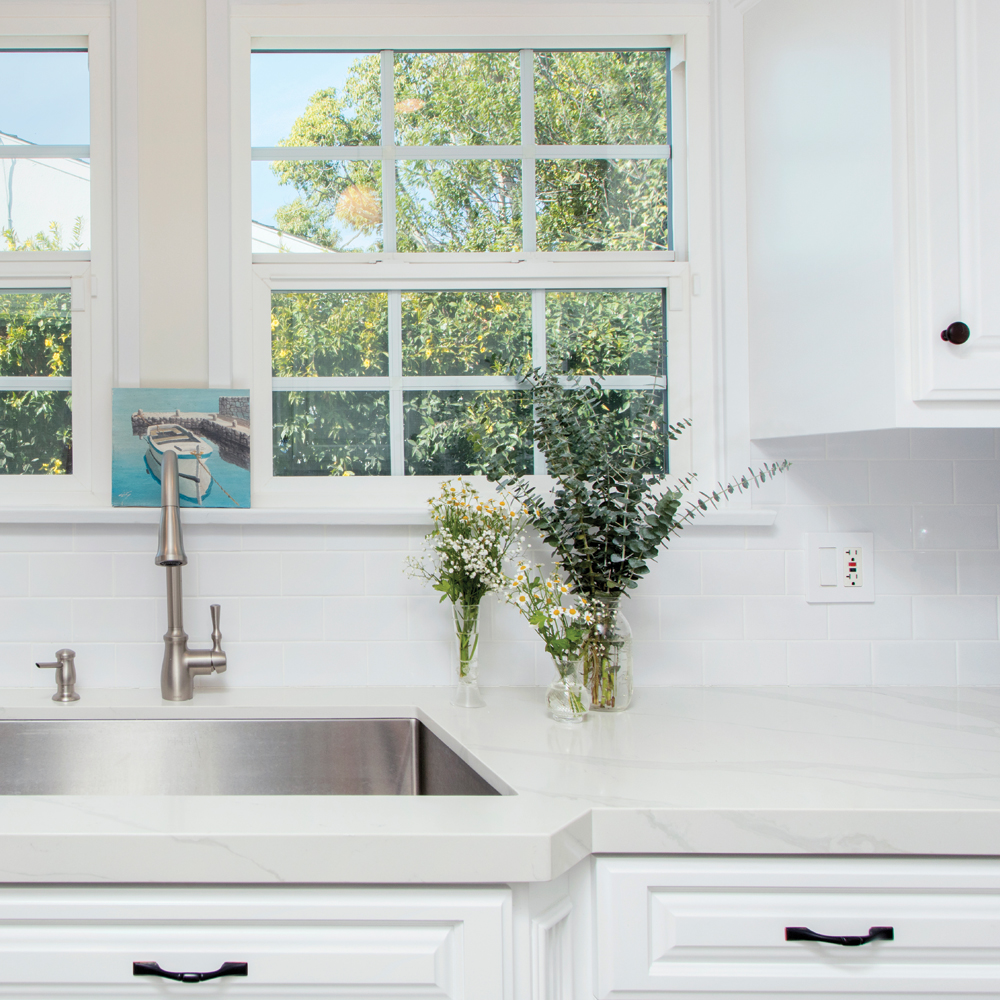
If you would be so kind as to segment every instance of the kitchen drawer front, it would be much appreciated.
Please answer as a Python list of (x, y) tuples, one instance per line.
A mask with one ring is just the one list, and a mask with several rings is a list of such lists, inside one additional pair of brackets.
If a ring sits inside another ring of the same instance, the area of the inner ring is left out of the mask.
[[(859, 996), (1000, 994), (1000, 866), (990, 862), (881, 860), (600, 858), (595, 861), (597, 994), (602, 1000), (640, 996), (761, 993), (791, 997), (819, 993)], [(862, 936), (874, 927), (893, 927), (893, 938), (851, 947), (828, 943), (786, 940), (785, 927), (805, 927), (820, 934)]]
[[(127, 1000), (174, 995), (237, 998), (370, 996), (467, 1000), (511, 1000), (511, 902), (509, 889), (303, 889), (166, 889), (28, 888), (0, 890), (0, 998), (106, 997)], [(135, 962), (156, 962), (163, 969), (176, 972), (208, 972), (226, 962), (247, 962), (247, 976), (221, 978), (195, 984), (132, 975)]]

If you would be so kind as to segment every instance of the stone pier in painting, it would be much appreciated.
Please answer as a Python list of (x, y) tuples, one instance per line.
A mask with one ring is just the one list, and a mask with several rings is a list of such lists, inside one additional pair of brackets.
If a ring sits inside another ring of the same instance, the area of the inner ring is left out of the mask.
[(131, 416), (133, 436), (143, 436), (150, 426), (158, 424), (178, 424), (206, 438), (216, 446), (223, 461), (250, 470), (250, 442), (249, 397), (219, 397), (219, 413), (160, 412), (147, 412), (140, 409)]

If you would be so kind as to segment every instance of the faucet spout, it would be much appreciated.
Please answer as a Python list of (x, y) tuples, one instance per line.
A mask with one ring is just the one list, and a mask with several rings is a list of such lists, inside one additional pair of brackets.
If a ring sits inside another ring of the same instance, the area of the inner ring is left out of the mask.
[(180, 523), (177, 456), (173, 451), (163, 453), (161, 487), (161, 513), (158, 550), (155, 562), (167, 569), (167, 631), (164, 635), (164, 655), (161, 672), (161, 696), (166, 701), (189, 701), (193, 696), (193, 676), (225, 671), (227, 664), (227, 655), (222, 649), (219, 622), (219, 605), (212, 605), (213, 648), (209, 650), (192, 650), (187, 647), (188, 636), (183, 627), (183, 603), (181, 569), (187, 562), (184, 550)]

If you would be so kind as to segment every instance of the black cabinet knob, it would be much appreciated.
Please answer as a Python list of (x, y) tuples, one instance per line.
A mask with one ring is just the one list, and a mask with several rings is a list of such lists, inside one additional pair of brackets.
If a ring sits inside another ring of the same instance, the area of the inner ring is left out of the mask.
[(958, 345), (964, 344), (969, 340), (970, 334), (970, 328), (965, 322), (957, 321), (948, 326), (948, 328), (941, 333), (941, 339), (947, 342)]

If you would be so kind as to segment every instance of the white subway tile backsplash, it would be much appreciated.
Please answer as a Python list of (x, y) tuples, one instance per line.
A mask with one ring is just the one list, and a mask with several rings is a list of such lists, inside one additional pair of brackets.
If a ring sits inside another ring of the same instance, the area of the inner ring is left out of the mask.
[(829, 531), (858, 532), (871, 532), (874, 536), (874, 545), (876, 550), (889, 549), (909, 549), (914, 546), (913, 529), (913, 508), (909, 506), (876, 506), (853, 507), (847, 506), (829, 508)]
[(911, 456), (916, 459), (991, 459), (995, 457), (994, 434), (991, 429), (915, 429), (910, 432), (911, 438)]
[(219, 552), (199, 559), (197, 580), (200, 593), (211, 597), (213, 601), (223, 597), (246, 597), (276, 594), (281, 593), (281, 571), (282, 555), (274, 552), (251, 553), (247, 552)]
[(869, 463), (860, 461), (796, 461), (785, 474), (788, 481), (787, 497), (790, 504), (858, 505), (869, 503)]
[[(323, 638), (333, 641), (372, 641), (389, 637), (397, 637), (401, 640), (406, 637), (407, 601), (405, 597), (386, 596), (382, 597), (353, 597), (327, 598), (320, 601), (323, 608)], [(287, 642), (294, 639), (317, 638), (321, 636), (298, 636), (293, 633), (284, 637)], [(320, 599), (287, 599), (315, 601)]]
[(891, 596), (878, 596), (873, 603), (837, 604), (829, 605), (830, 638), (836, 640), (867, 639), (910, 639), (913, 634), (911, 597)]
[(914, 547), (924, 549), (997, 549), (997, 506), (969, 506), (934, 506), (914, 508)]
[(32, 555), (29, 562), (30, 594), (37, 597), (95, 597), (112, 595), (112, 554), (45, 553)]
[(831, 460), (863, 459), (868, 460), (905, 460), (910, 458), (910, 431), (903, 429), (886, 429), (874, 431), (833, 434), (827, 436), (826, 457)]
[(712, 641), (704, 643), (704, 675), (706, 684), (716, 686), (767, 685), (786, 685), (788, 681), (786, 643), (777, 641)]
[(422, 684), (427, 685), (444, 686), (457, 681), (457, 663), (451, 663), (455, 656), (450, 643), (429, 641), (425, 642), (373, 641), (369, 643), (368, 666), (368, 683), (373, 686)]
[(944, 461), (920, 461), (913, 460), (905, 462), (870, 462), (871, 490), (871, 503), (875, 505), (906, 504), (944, 504), (952, 502), (954, 494), (953, 463)]
[(287, 685), (297, 687), (362, 687), (367, 684), (368, 662), (368, 644), (364, 642), (288, 642), (283, 644), (284, 680)]
[(957, 682), (956, 647), (955, 642), (929, 641), (925, 642), (873, 642), (872, 647), (872, 676), (874, 686), (952, 686)]
[(271, 641), (280, 642), (314, 640), (324, 638), (324, 600), (318, 597), (244, 597), (239, 600), (240, 616), (240, 639), (244, 641)]
[(35, 599), (12, 598), (0, 600), (0, 643), (37, 642), (55, 642), (65, 646), (72, 635), (73, 601), (66, 599), (39, 598)]
[(815, 642), (790, 641), (787, 645), (788, 671), (788, 683), (793, 686), (822, 686), (845, 685), (863, 686), (870, 685), (872, 675), (870, 643), (861, 641)]
[(785, 590), (785, 574), (784, 553), (777, 550), (737, 550), (733, 551), (709, 551), (702, 554), (702, 589), (704, 594), (717, 595), (736, 595), (783, 594)]
[[(642, 685), (761, 684), (1000, 684), (998, 505), (1000, 501), (1000, 431), (893, 430), (754, 443), (754, 461), (792, 459), (796, 465), (775, 483), (753, 491), (755, 503), (778, 511), (771, 527), (721, 527), (698, 521), (671, 541), (622, 608), (633, 626), (637, 684)], [(452, 611), (426, 583), (406, 577), (404, 560), (420, 551), (426, 526), (254, 526), (186, 524), (185, 626), (195, 647), (209, 644), (209, 603), (221, 603), (224, 644), (232, 657), (226, 674), (197, 682), (207, 688), (290, 685), (453, 684)], [(0, 687), (51, 684), (33, 662), (67, 644), (77, 649), (85, 683), (157, 688), (165, 626), (165, 572), (154, 565), (156, 525), (0, 525)], [(875, 604), (812, 606), (805, 603), (804, 535), (829, 530), (874, 532), (877, 597)], [(551, 682), (555, 669), (530, 625), (511, 607), (492, 597), (482, 602), (480, 660), (483, 687)], [(549, 554), (535, 537), (529, 559), (549, 561)]]
[(1000, 686), (1000, 641), (988, 641), (958, 641), (957, 646), (958, 668), (958, 684), (965, 686), (976, 686), (995, 687)]
[(963, 595), (959, 596), (918, 596), (913, 598), (914, 639), (997, 639), (997, 597)]
[(956, 555), (954, 551), (923, 550), (882, 551), (878, 554), (875, 567), (876, 592), (880, 595), (931, 594), (953, 594), (957, 592)]
[(690, 639), (743, 639), (743, 612), (742, 599), (738, 597), (716, 596), (668, 596), (661, 598), (660, 628), (662, 637), (669, 640)]
[(29, 560), (40, 556), (30, 556), (18, 553), (0, 554), (0, 597), (23, 597), (28, 595), (29, 589)]
[(996, 504), (1000, 499), (1000, 461), (956, 461), (955, 466), (955, 501), (959, 504)]
[(163, 634), (164, 629), (156, 629), (156, 603), (144, 598), (75, 599), (72, 603), (72, 642), (141, 642)]
[(957, 552), (958, 570), (958, 593), (963, 594), (1000, 594), (1000, 550), (971, 550)]
[(68, 524), (41, 525), (15, 524), (0, 524), (0, 552), (71, 551), (73, 546), (73, 526)]
[(320, 550), (316, 551), (282, 553), (281, 558), (281, 593), (286, 596), (362, 596), (365, 592), (365, 554), (358, 552)]
[(636, 685), (660, 687), (665, 686), (701, 686), (704, 682), (704, 649), (702, 643), (695, 641), (677, 641), (667, 640), (658, 642), (650, 641), (635, 641), (634, 648)]
[(745, 636), (749, 639), (826, 639), (828, 634), (827, 606), (807, 604), (803, 598), (798, 596), (752, 596), (744, 598)]

